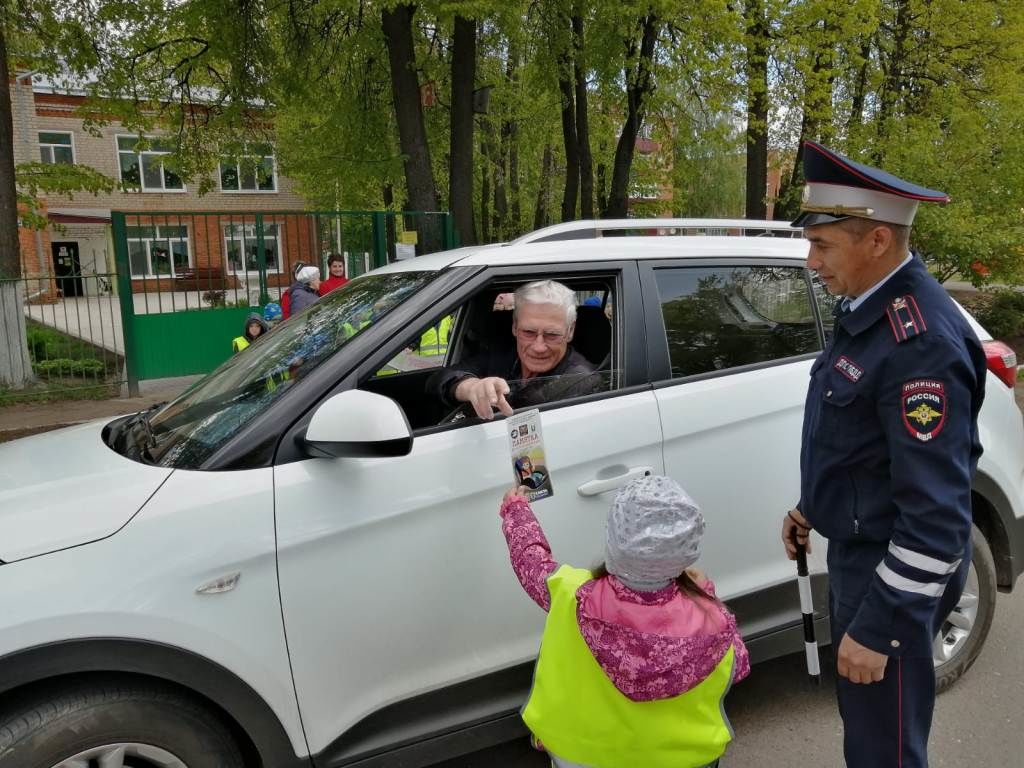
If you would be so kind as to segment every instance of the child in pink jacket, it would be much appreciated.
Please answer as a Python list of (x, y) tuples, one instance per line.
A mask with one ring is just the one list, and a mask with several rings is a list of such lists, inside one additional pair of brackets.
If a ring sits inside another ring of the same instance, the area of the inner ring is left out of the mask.
[[(716, 597), (713, 584), (691, 566), (697, 561), (705, 522), (696, 503), (670, 478), (653, 476), (636, 479), (618, 493), (607, 516), (605, 564), (589, 573), (558, 564), (551, 556), (550, 546), (521, 489), (507, 492), (499, 510), (513, 568), (528, 596), (549, 613), (531, 697), (524, 709), (524, 719), (560, 768), (633, 768), (639, 765), (714, 766), (732, 734), (717, 696), (750, 673), (749, 657), (732, 615)], [(683, 695), (715, 676), (719, 688), (705, 688), (688, 698)], [(570, 678), (577, 673), (590, 680), (588, 687)], [(615, 689), (597, 680), (602, 672)], [(681, 721), (695, 711), (692, 722)], [(591, 728), (588, 719), (601, 725)], [(589, 655), (578, 641), (581, 636)]]

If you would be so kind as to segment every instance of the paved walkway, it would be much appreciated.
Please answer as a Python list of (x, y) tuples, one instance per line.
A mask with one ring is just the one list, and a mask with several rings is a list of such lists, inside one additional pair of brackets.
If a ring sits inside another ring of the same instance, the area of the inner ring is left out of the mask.
[(0, 407), (0, 443), (37, 433), (98, 419), (109, 418), (142, 410), (157, 403), (173, 400), (201, 376), (188, 376), (179, 378), (140, 382), (140, 398), (118, 398), (103, 400), (72, 400), (17, 404)]

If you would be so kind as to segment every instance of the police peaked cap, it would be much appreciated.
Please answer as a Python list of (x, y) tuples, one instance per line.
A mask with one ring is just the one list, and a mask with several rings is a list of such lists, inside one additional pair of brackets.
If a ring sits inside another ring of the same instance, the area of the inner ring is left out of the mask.
[(806, 141), (804, 145), (804, 168), (805, 184), (800, 216), (792, 222), (792, 226), (805, 227), (838, 221), (852, 216), (901, 225), (910, 225), (914, 219), (919, 201), (949, 203), (949, 197), (945, 193), (919, 186), (898, 178), (884, 171), (856, 162), (836, 153), (813, 141)]

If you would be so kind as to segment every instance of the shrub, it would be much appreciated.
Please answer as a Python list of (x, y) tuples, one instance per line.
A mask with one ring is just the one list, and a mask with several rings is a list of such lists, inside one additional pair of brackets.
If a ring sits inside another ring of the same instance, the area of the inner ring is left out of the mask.
[(32, 365), (37, 374), (48, 377), (57, 376), (71, 376), (94, 377), (104, 375), (106, 371), (104, 363), (100, 360), (92, 359), (77, 360), (64, 358), (40, 360)]
[(210, 290), (202, 293), (202, 299), (212, 307), (225, 306), (225, 291), (221, 290)]
[(994, 338), (1006, 339), (1011, 338), (1024, 334), (1024, 294), (1013, 290), (1005, 289), (994, 293), (990, 302), (985, 306), (980, 308), (976, 314), (978, 321), (991, 333)]

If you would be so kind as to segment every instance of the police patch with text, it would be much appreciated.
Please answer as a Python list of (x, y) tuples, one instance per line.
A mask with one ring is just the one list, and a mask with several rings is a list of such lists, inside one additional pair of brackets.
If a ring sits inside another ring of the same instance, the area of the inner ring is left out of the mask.
[(930, 379), (918, 379), (903, 383), (901, 393), (901, 407), (903, 423), (913, 437), (923, 442), (929, 442), (940, 433), (945, 423), (947, 412), (947, 404), (944, 386), (942, 382)]
[(851, 381), (855, 383), (859, 380), (865, 371), (861, 367), (844, 355), (839, 358), (833, 367)]

